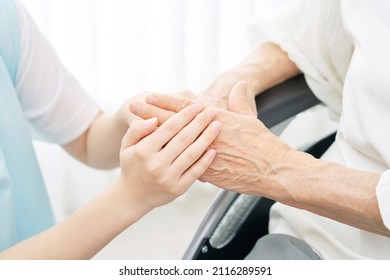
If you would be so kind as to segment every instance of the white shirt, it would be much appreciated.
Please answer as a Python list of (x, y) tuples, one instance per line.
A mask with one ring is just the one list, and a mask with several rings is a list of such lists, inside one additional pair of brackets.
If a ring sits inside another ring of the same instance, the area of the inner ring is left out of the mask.
[[(313, 91), (329, 108), (332, 116), (339, 121), (339, 127), (335, 143), (322, 158), (340, 163), (348, 167), (381, 173), (381, 178), (376, 188), (381, 215), (386, 226), (390, 229), (390, 171), (386, 171), (390, 165), (390, 132), (387, 128), (390, 118), (390, 2), (385, 0), (368, 1), (338, 0), (323, 0), (319, 1), (297, 0), (290, 0), (278, 7), (278, 12), (267, 22), (259, 21), (252, 23), (252, 39), (258, 42), (266, 41), (275, 43), (285, 50), (305, 75), (308, 84)], [(390, 239), (354, 228), (314, 214), (277, 203), (271, 211), (270, 232), (282, 232), (296, 236), (308, 242), (324, 259), (390, 259)]]
[(83, 133), (91, 124), (99, 112), (99, 108), (85, 92), (73, 76), (64, 68), (52, 47), (45, 37), (40, 32), (31, 17), (20, 3), (16, 1), (17, 12), (19, 17), (20, 31), (20, 51), (16, 90), (25, 115), (31, 126), (32, 134), (35, 139), (61, 144), (65, 144), (75, 139)]
[[(9, 94), (16, 94), (35, 138), (60, 144), (64, 144), (73, 140), (86, 131), (99, 112), (99, 108), (86, 94), (77, 82), (64, 68), (50, 45), (38, 30), (34, 23), (20, 3), (16, 2), (18, 22), (20, 28), (19, 61), (16, 77), (15, 87), (16, 91), (11, 90)], [(51, 211), (39, 175), (31, 176), (31, 172), (36, 172), (34, 163), (20, 164), (21, 174), (32, 184), (24, 184), (24, 180), (15, 180), (15, 162), (21, 158), (14, 155), (11, 150), (3, 150), (3, 146), (0, 150), (0, 251), (50, 225), (52, 221)], [(6, 92), (4, 101), (8, 102), (11, 106), (6, 112), (13, 112), (8, 117), (15, 120), (14, 125), (22, 124), (18, 110), (13, 107), (13, 96), (8, 96)], [(16, 137), (21, 136), (21, 141), (16, 141), (17, 146), (30, 138), (24, 135), (24, 127), (20, 130), (16, 129), (12, 135)], [(10, 15), (9, 21), (1, 28), (10, 28), (11, 33), (15, 31), (14, 14)], [(10, 140), (8, 136), (2, 143), (8, 149)], [(7, 40), (9, 34), (5, 32), (0, 40)], [(28, 145), (26, 149), (20, 148), (19, 152), (29, 152)], [(8, 7), (7, 2), (2, 1), (1, 8)], [(7, 162), (12, 164), (7, 166), (2, 156), (6, 155)], [(22, 218), (35, 224), (21, 222)], [(27, 156), (22, 159), (32, 160), (31, 156)], [(8, 125), (10, 119), (6, 118), (4, 123)], [(7, 75), (6, 70), (2, 69), (2, 75)], [(5, 51), (6, 56), (15, 53)], [(2, 77), (2, 81), (7, 81), (8, 77)], [(6, 83), (2, 89), (8, 90)], [(38, 217), (42, 220), (34, 221)], [(21, 193), (28, 194), (24, 197)], [(34, 207), (38, 205), (43, 207)]]

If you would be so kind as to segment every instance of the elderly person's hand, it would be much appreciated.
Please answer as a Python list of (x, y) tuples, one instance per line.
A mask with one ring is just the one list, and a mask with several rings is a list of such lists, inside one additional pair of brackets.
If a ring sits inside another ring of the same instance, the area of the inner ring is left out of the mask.
[(216, 150), (218, 155), (215, 159), (212, 164), (203, 175), (201, 179), (228, 190), (235, 191), (242, 193), (273, 197), (270, 191), (275, 192), (279, 187), (274, 174), (278, 172), (278, 168), (285, 166), (284, 162), (294, 150), (274, 135), (256, 118), (251, 114), (251, 110), (244, 101), (235, 105), (233, 111), (218, 110), (216, 119), (223, 125), (220, 134), (210, 147)]
[[(242, 105), (249, 107), (252, 115), (256, 116), (257, 114), (256, 106), (254, 97), (249, 93), (247, 83), (246, 81), (240, 79), (230, 90), (229, 95), (226, 96), (227, 100), (223, 102), (218, 98), (215, 99), (215, 95), (210, 95), (205, 92), (197, 95), (189, 91), (184, 91), (179, 93), (166, 95), (164, 94), (156, 94), (149, 92), (149, 95), (144, 94), (146, 103), (140, 102), (130, 102), (126, 105), (132, 113), (144, 119), (154, 117), (158, 117), (158, 125), (162, 124), (177, 112), (190, 105), (196, 103), (202, 104), (206, 107), (213, 107), (231, 110), (236, 106), (235, 102), (246, 103)], [(217, 106), (217, 100), (221, 101)], [(177, 98), (172, 98), (174, 96)]]
[(219, 75), (215, 81), (205, 90), (196, 95), (196, 101), (209, 107), (214, 107), (229, 110), (229, 96), (233, 89), (239, 84), (241, 85), (240, 91), (237, 92), (243, 95), (248, 103), (252, 112), (256, 117), (257, 113), (256, 106), (254, 101), (256, 96), (259, 92), (257, 90), (259, 81), (257, 78), (260, 72), (259, 67), (255, 64), (246, 64), (238, 66)]
[[(375, 187), (379, 179), (379, 174), (365, 171), (350, 169), (340, 165), (317, 159), (308, 154), (294, 150), (273, 134), (258, 120), (254, 117), (245, 97), (233, 88), (228, 99), (228, 106), (231, 111), (216, 109), (216, 120), (222, 124), (222, 128), (218, 136), (209, 147), (217, 151), (217, 156), (203, 175), (201, 179), (228, 190), (249, 194), (267, 197), (285, 204), (310, 211), (316, 214), (365, 230), (386, 236), (390, 236), (389, 230), (384, 226), (379, 210), (375, 192)], [(152, 96), (148, 102), (161, 109), (160, 113), (166, 110), (170, 112), (177, 111), (189, 101), (168, 96)]]
[[(265, 189), (259, 193), (265, 194), (274, 183), (272, 182), (273, 174), (278, 163), (285, 159), (287, 155), (292, 149), (269, 131), (253, 114), (248, 95), (242, 94), (246, 89), (246, 82), (240, 82), (235, 85), (230, 93), (228, 101), (228, 107), (229, 111), (221, 109), (215, 109), (217, 115), (216, 120), (222, 124), (222, 130), (217, 138), (210, 147), (217, 151), (217, 156), (209, 168), (200, 179), (207, 181), (217, 186), (230, 190), (253, 194), (252, 189), (256, 189), (257, 195), (259, 191), (259, 183), (264, 183)], [(169, 118), (173, 112), (178, 112), (193, 102), (190, 100), (164, 95), (153, 95), (146, 98), (147, 104), (139, 103), (135, 109), (131, 105), (132, 112), (139, 115), (144, 118), (157, 117), (161, 120)]]
[(250, 106), (254, 115), (256, 115), (256, 106), (254, 106), (254, 100), (255, 96), (276, 85), (296, 75), (300, 72), (294, 63), (289, 59), (287, 54), (279, 47), (271, 43), (263, 43), (256, 47), (253, 51), (236, 66), (220, 74), (207, 89), (196, 96), (198, 102), (213, 107), (224, 109), (229, 109), (230, 98), (230, 94), (235, 85), (240, 81), (246, 81), (246, 88), (242, 93)]

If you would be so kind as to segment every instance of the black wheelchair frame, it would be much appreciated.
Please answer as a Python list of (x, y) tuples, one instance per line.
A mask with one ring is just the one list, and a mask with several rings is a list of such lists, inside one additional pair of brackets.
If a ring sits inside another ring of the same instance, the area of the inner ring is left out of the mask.
[[(182, 259), (203, 260), (211, 259), (222, 260), (232, 260), (244, 259), (259, 238), (268, 233), (269, 212), (274, 201), (263, 197), (245, 195), (225, 190), (221, 190), (218, 194), (195, 234)], [(300, 75), (272, 88), (256, 97), (256, 103), (259, 119), (272, 131), (279, 133), (294, 116), (320, 103), (310, 90), (305, 81), (303, 75)], [(332, 133), (304, 151), (318, 158), (323, 154), (334, 141), (335, 133)]]

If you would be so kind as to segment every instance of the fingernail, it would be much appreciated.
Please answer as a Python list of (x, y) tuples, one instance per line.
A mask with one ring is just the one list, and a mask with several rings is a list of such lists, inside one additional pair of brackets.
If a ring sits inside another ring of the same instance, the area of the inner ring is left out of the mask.
[(143, 124), (145, 128), (148, 128), (149, 127), (157, 121), (157, 118), (155, 117), (153, 118), (152, 118), (145, 120)]
[(212, 149), (211, 149), (207, 151), (206, 156), (211, 159), (215, 158), (216, 154), (216, 151)]
[(215, 121), (211, 123), (210, 127), (213, 131), (217, 132), (221, 130), (222, 124), (220, 122), (216, 121)]
[(190, 106), (191, 110), (195, 113), (197, 113), (201, 112), (202, 108), (203, 107), (199, 104), (194, 104)]

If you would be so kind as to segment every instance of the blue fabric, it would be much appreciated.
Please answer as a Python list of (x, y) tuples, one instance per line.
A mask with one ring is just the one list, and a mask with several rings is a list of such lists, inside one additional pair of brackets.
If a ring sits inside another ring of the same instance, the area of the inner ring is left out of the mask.
[(16, 94), (14, 85), (16, 85), (19, 50), (19, 30), (16, 10), (14, 0), (0, 0), (0, 251), (1, 251), (54, 225), (54, 218), (44, 182), (34, 151), (28, 125)]

